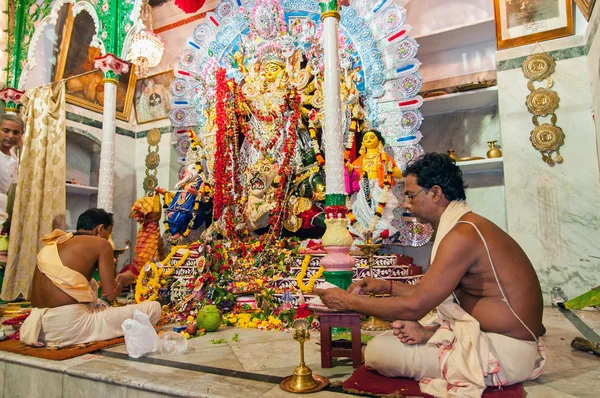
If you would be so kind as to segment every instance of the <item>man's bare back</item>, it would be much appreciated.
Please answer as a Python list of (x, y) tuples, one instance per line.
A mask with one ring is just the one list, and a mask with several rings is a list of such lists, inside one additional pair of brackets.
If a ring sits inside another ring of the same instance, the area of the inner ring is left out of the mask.
[[(58, 246), (58, 253), (63, 265), (82, 274), (90, 281), (98, 263), (102, 284), (106, 292), (112, 292), (116, 287), (114, 271), (114, 259), (112, 247), (107, 240), (97, 236), (80, 235), (72, 238)], [(79, 303), (55, 285), (36, 267), (34, 274), (31, 301), (33, 307), (40, 308), (52, 308)]]
[[(512, 313), (504, 301), (495, 278), (484, 243), (472, 225), (460, 223), (447, 235), (460, 234), (464, 236), (466, 241), (472, 241), (468, 249), (474, 252), (475, 260), (462, 278), (455, 293), (462, 308), (479, 321), (482, 331), (496, 333), (523, 340), (533, 340), (532, 336)], [(468, 213), (459, 220), (471, 222), (477, 226), (485, 239), (501, 285), (508, 300), (516, 313), (537, 337), (541, 334), (542, 324), (543, 299), (538, 279), (532, 265), (523, 251), (511, 237), (494, 224), (485, 218), (473, 213)]]

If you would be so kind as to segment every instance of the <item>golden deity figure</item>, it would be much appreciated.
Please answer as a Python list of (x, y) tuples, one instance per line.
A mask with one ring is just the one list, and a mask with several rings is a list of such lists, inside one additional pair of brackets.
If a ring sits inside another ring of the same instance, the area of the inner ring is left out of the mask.
[(285, 98), (289, 90), (289, 79), (286, 70), (286, 63), (280, 49), (267, 45), (263, 51), (265, 55), (261, 56), (250, 66), (248, 71), (244, 65), (244, 56), (238, 52), (234, 57), (242, 74), (245, 74), (245, 81), (243, 85), (242, 91), (249, 106), (249, 111), (259, 117), (259, 120), (269, 119), (270, 113), (279, 111), (279, 108), (284, 104)]
[(367, 130), (363, 136), (361, 147), (359, 152), (361, 155), (351, 164), (347, 165), (350, 171), (355, 170), (359, 177), (360, 190), (354, 194), (350, 201), (351, 209), (349, 213), (350, 231), (361, 238), (366, 239), (368, 235), (372, 234), (374, 240), (387, 238), (393, 236), (398, 230), (390, 224), (393, 219), (393, 211), (398, 205), (398, 200), (390, 190), (396, 179), (402, 178), (402, 173), (391, 156), (386, 153), (384, 147), (385, 142), (380, 132), (376, 130)]
[(244, 209), (248, 226), (252, 230), (260, 229), (267, 226), (269, 218), (269, 212), (274, 209), (275, 203), (274, 199), (275, 189), (274, 185), (278, 172), (277, 167), (272, 162), (271, 158), (263, 158), (245, 171), (247, 194)]

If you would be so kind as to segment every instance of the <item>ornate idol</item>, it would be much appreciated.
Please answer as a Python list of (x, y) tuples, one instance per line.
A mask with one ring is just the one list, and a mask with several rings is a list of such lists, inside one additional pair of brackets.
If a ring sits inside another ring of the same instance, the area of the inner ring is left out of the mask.
[[(214, 188), (214, 231), (226, 238), (236, 238), (267, 227), (276, 236), (283, 227), (293, 232), (308, 228), (323, 227), (326, 160), (322, 149), (329, 145), (344, 145), (349, 165), (355, 157), (356, 137), (368, 125), (382, 132), (375, 147), (359, 158), (359, 167), (346, 170), (347, 193), (354, 194), (352, 202), (364, 202), (364, 208), (356, 207), (356, 235), (362, 235), (360, 228), (385, 236), (395, 233), (388, 216), (394, 206), (394, 199), (385, 185), (399, 175), (393, 156), (401, 169), (423, 150), (418, 146), (422, 116), (418, 110), (423, 100), (418, 96), (422, 83), (416, 53), (419, 45), (407, 35), (412, 27), (405, 25), (406, 10), (395, 0), (384, 2), (353, 2), (351, 6), (341, 8), (338, 40), (341, 90), (343, 143), (325, 142), (322, 123), (324, 100), (324, 54), (319, 2), (315, 0), (256, 0), (243, 6), (229, 0), (220, 0), (213, 13), (197, 26), (180, 58), (175, 80), (171, 87), (173, 99), (170, 117), (175, 128), (195, 130), (203, 145), (205, 182)], [(377, 151), (377, 162), (383, 165), (383, 177), (378, 178), (371, 157)], [(390, 157), (378, 147), (384, 140), (389, 148)], [(363, 161), (368, 170), (364, 179), (359, 171)], [(279, 176), (272, 178), (272, 170), (277, 170)], [(389, 168), (393, 177), (386, 178)], [(386, 212), (378, 216), (380, 207)]]
[(180, 181), (175, 186), (175, 192), (169, 192), (159, 187), (156, 191), (165, 197), (164, 204), (165, 212), (163, 222), (170, 241), (177, 243), (188, 237), (191, 231), (197, 229), (207, 221), (207, 216), (210, 216), (210, 206), (208, 202), (209, 195), (211, 191), (209, 185), (204, 183), (202, 162), (200, 160), (198, 153), (198, 142), (194, 134), (191, 132), (191, 150), (187, 158)]
[(393, 159), (385, 151), (384, 146), (385, 142), (380, 132), (376, 130), (369, 130), (364, 133), (360, 150), (360, 156), (354, 161), (349, 169), (353, 169), (359, 176), (360, 189), (351, 199), (351, 210), (348, 214), (350, 225), (350, 231), (365, 241), (369, 235), (375, 240), (381, 238), (385, 239), (395, 234), (398, 230), (392, 226), (393, 212), (398, 205), (398, 201), (391, 191), (391, 187), (394, 183), (394, 179), (402, 178), (402, 173)]

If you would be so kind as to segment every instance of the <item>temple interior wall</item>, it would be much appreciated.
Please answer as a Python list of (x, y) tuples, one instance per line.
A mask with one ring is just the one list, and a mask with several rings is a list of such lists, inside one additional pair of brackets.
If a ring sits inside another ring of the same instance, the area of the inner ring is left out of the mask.
[[(503, 172), (466, 175), (468, 203), (475, 211), (489, 218), (512, 235), (527, 253), (538, 273), (547, 302), (552, 286), (560, 285), (570, 298), (598, 284), (597, 274), (600, 252), (600, 215), (596, 206), (600, 202), (599, 159), (600, 138), (595, 131), (592, 110), (596, 113), (595, 127), (600, 129), (600, 42), (598, 31), (600, 7), (596, 9), (589, 24), (576, 10), (576, 36), (496, 52), (494, 35), (486, 30), (480, 41), (466, 40), (464, 46), (451, 43), (434, 52), (422, 46), (421, 72), (426, 82), (460, 78), (469, 75), (490, 72), (497, 77), (498, 101), (488, 106), (426, 116), (422, 129), (424, 150), (443, 152), (453, 148), (461, 156), (485, 156), (487, 141), (497, 140), (504, 153)], [(133, 110), (129, 122), (118, 121), (115, 151), (115, 191), (114, 196), (115, 228), (114, 240), (119, 247), (129, 238), (134, 244), (137, 228), (129, 216), (132, 203), (144, 194), (142, 186), (148, 145), (145, 138), (148, 130), (153, 127), (161, 128), (163, 136), (159, 146), (160, 164), (157, 171), (159, 186), (173, 188), (179, 169), (168, 120), (137, 125)], [(527, 55), (545, 50), (560, 58), (554, 76), (555, 88), (561, 99), (557, 113), (559, 126), (563, 128), (566, 138), (561, 154), (565, 160), (563, 164), (550, 167), (543, 163), (529, 141), (529, 133), (533, 127), (525, 102), (528, 91), (520, 66)], [(458, 27), (480, 23), (493, 27), (493, 6), (490, 0), (449, 1), (417, 0), (407, 3), (408, 23), (414, 26), (411, 35), (425, 38), (437, 32), (443, 42)], [(165, 54), (161, 63), (149, 75), (176, 68), (178, 56), (199, 20), (162, 31), (160, 35), (166, 42)], [(69, 129), (87, 134), (101, 141), (101, 115), (73, 105), (67, 105)], [(171, 3), (153, 9), (154, 27), (158, 29), (188, 17), (184, 13), (175, 14)], [(44, 84), (49, 69), (40, 62), (32, 84)], [(429, 249), (425, 248), (403, 250), (425, 264)], [(71, 170), (88, 168), (88, 160), (74, 155)], [(42, 44), (38, 59), (45, 59), (49, 49)], [(211, 10), (217, 0), (210, 0), (203, 9)], [(75, 154), (80, 150), (70, 145), (67, 150)], [(67, 214), (68, 221), (76, 218), (76, 214)], [(74, 173), (72, 178), (86, 179)]]
[[(549, 302), (549, 293), (553, 286), (561, 286), (569, 298), (577, 296), (597, 285), (600, 247), (600, 215), (597, 204), (600, 200), (597, 146), (591, 110), (598, 97), (597, 83), (598, 47), (597, 41), (598, 12), (582, 32), (575, 36), (542, 43), (541, 47), (534, 44), (498, 52), (499, 69), (498, 74), (500, 122), (504, 155), (504, 171), (508, 232), (523, 248), (534, 265), (541, 283), (545, 301)], [(540, 154), (534, 150), (529, 140), (529, 134), (533, 127), (531, 116), (525, 105), (525, 99), (529, 92), (527, 82), (520, 68), (522, 58), (544, 50), (551, 53), (557, 60), (553, 89), (560, 95), (560, 105), (556, 113), (559, 125), (567, 136), (560, 152), (565, 159), (563, 164), (550, 167), (542, 162)], [(596, 42), (595, 47), (588, 53), (592, 40)]]

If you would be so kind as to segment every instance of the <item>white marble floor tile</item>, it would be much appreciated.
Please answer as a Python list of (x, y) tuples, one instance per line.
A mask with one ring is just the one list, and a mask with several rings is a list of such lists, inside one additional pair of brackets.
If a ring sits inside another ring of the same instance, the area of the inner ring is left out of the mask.
[[(299, 362), (299, 344), (292, 340), (283, 340), (271, 342), (248, 344), (241, 344), (232, 346), (233, 351), (236, 355), (246, 371), (251, 372), (261, 371), (269, 369), (276, 369), (286, 367), (297, 366)], [(320, 364), (320, 348), (313, 339), (305, 343), (305, 361), (307, 365)]]
[(65, 371), (67, 375), (72, 376), (93, 379), (102, 382), (130, 386), (136, 388), (141, 388), (149, 381), (161, 376), (167, 371), (171, 371), (171, 369), (166, 367), (137, 362), (105, 357), (101, 357), (92, 361), (69, 368)]
[[(283, 390), (278, 386), (275, 386), (265, 394), (260, 396), (260, 398), (269, 398), (298, 397), (298, 394), (289, 393)], [(310, 394), (311, 397), (328, 398), (347, 397), (351, 396), (349, 394), (332, 392), (328, 391), (321, 391), (317, 393)]]
[(274, 387), (272, 383), (260, 382), (204, 373), (177, 369), (171, 369), (161, 376), (157, 377), (146, 383), (145, 388), (157, 393), (164, 393), (185, 396), (219, 398), (246, 398), (259, 397)]
[(4, 391), (5, 373), (7, 364), (5, 362), (1, 361), (0, 362), (0, 396), (4, 397)]
[(224, 344), (214, 345), (211, 347), (195, 346), (197, 347), (189, 347), (185, 354), (176, 356), (169, 356), (165, 354), (153, 354), (149, 357), (153, 358), (184, 363), (202, 365), (233, 370), (245, 370), (233, 351), (227, 344), (223, 343)]
[(576, 398), (576, 396), (542, 385), (533, 381), (529, 381), (522, 384), (526, 393), (527, 398)]
[(155, 393), (147, 391), (136, 389), (131, 388), (127, 388), (126, 391), (126, 398), (166, 398), (175, 397), (175, 395), (171, 395), (160, 393)]
[(535, 381), (538, 383), (547, 387), (577, 396), (581, 398), (595, 398), (599, 396), (598, 389), (598, 380), (600, 377), (600, 371), (598, 367), (585, 369), (571, 369), (565, 367), (563, 372), (555, 372), (551, 374), (543, 374)]
[(4, 397), (9, 398), (51, 398), (55, 397), (59, 398), (63, 396), (63, 373), (39, 369), (12, 363), (7, 363), (5, 371)]
[(63, 393), (63, 397), (74, 397), (97, 398), (104, 398), (108, 397), (115, 398), (126, 398), (126, 387), (120, 385), (109, 383), (102, 383), (95, 380), (66, 375), (64, 379)]

